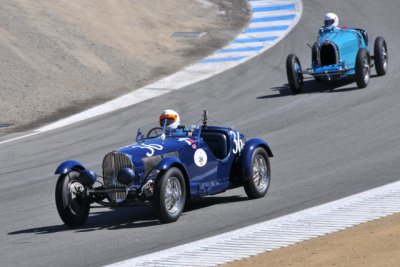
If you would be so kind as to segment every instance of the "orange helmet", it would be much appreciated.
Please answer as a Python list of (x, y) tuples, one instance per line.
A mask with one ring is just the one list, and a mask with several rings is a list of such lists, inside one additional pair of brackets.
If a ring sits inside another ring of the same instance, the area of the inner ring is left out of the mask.
[(160, 116), (160, 126), (164, 126), (166, 120), (166, 126), (170, 128), (171, 129), (176, 129), (180, 123), (180, 119), (179, 115), (176, 111), (168, 109), (162, 112)]

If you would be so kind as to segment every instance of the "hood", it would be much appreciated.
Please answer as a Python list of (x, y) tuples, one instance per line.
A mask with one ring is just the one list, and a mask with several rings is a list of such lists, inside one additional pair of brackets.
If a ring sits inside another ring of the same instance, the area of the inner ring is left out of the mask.
[(319, 38), (319, 46), (323, 45), (327, 42), (335, 43), (338, 47), (345, 46), (350, 43), (358, 43), (358, 40), (356, 32), (354, 30), (350, 30), (346, 29), (347, 30), (339, 29), (334, 29), (332, 30), (326, 30), (322, 32)]
[(182, 136), (166, 136), (165, 139), (159, 138), (154, 138), (146, 139), (142, 142), (127, 146), (117, 150), (118, 151), (130, 155), (133, 163), (137, 167), (145, 163), (143, 159), (150, 158), (157, 160), (156, 158), (160, 159), (163, 157), (172, 155), (176, 156), (186, 147), (190, 146), (197, 141), (193, 138)]

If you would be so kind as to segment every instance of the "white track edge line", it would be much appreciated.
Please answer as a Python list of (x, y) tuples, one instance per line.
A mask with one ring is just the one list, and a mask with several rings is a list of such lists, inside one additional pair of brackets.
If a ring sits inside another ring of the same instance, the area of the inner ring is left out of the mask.
[[(386, 185), (334, 201), (260, 223), (179, 246), (108, 265), (108, 267), (147, 266), (176, 266), (182, 263), (189, 263), (197, 259), (202, 259), (202, 263), (197, 263), (201, 266), (214, 266), (240, 259), (294, 244), (341, 230), (366, 222), (400, 212), (400, 180)], [(352, 209), (356, 213), (366, 209), (364, 216), (343, 218), (342, 213), (343, 209)], [(322, 224), (320, 215), (327, 219), (325, 227), (313, 227), (313, 223)], [(381, 212), (377, 209), (370, 209), (371, 205), (375, 207), (381, 207), (384, 211), (386, 206), (390, 206), (391, 212)], [(278, 233), (285, 233), (287, 236), (278, 237)], [(393, 202), (393, 196), (397, 196), (397, 201)], [(264, 238), (257, 241), (261, 233)], [(242, 245), (246, 247), (241, 250)], [(307, 226), (303, 223), (307, 221)], [(268, 236), (273, 237), (268, 240)]]

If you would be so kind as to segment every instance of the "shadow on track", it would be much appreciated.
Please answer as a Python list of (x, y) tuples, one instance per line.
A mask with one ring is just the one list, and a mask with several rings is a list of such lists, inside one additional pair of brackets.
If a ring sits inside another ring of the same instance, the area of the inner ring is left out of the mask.
[[(348, 78), (346, 79), (330, 81), (329, 82), (325, 81), (318, 82), (312, 79), (304, 80), (302, 93), (298, 95), (304, 94), (321, 93), (338, 93), (351, 91), (358, 90), (364, 90), (357, 87), (353, 78)], [(294, 95), (287, 84), (285, 84), (282, 86), (270, 88), (274, 91), (278, 91), (279, 94), (271, 95), (266, 95), (257, 97), (257, 99), (263, 99), (283, 97), (292, 96)], [(371, 79), (377, 77), (377, 75), (371, 75)], [(354, 86), (347, 87), (352, 84)]]
[(215, 205), (238, 202), (249, 200), (248, 197), (235, 195), (234, 196), (218, 197), (214, 197), (210, 196), (202, 198), (197, 199), (189, 202), (186, 206), (184, 212), (184, 213), (208, 207)]
[[(154, 214), (152, 206), (143, 206), (128, 208), (116, 207), (118, 208), (107, 208), (96, 206), (91, 209), (89, 217), (84, 226), (71, 228), (63, 224), (47, 226), (32, 228), (9, 232), (8, 235), (29, 234), (49, 234), (67, 231), (78, 233), (90, 232), (98, 230), (115, 230), (133, 228), (149, 227), (159, 225), (161, 224)], [(206, 197), (197, 199), (192, 201), (187, 204), (183, 213), (184, 214), (195, 210), (217, 205), (248, 200), (248, 198), (243, 196), (228, 196), (224, 197)]]

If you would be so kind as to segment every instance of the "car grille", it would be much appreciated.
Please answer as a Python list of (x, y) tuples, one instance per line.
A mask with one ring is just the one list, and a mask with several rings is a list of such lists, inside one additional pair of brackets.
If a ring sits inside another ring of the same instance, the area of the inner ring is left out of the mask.
[(125, 200), (127, 195), (126, 186), (120, 183), (118, 183), (116, 178), (119, 170), (126, 167), (134, 169), (134, 167), (131, 160), (129, 156), (123, 153), (116, 152), (112, 152), (105, 155), (102, 166), (103, 170), (103, 179), (104, 185), (107, 190), (115, 190), (115, 192), (109, 192), (108, 195), (109, 199), (114, 202), (120, 202)]

